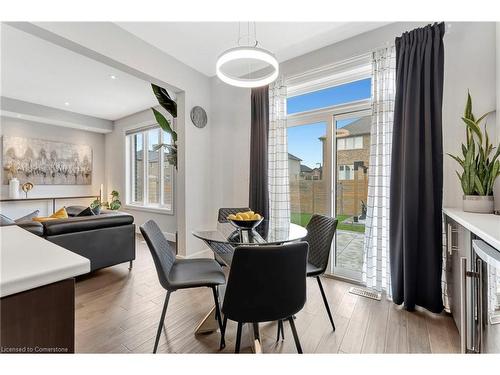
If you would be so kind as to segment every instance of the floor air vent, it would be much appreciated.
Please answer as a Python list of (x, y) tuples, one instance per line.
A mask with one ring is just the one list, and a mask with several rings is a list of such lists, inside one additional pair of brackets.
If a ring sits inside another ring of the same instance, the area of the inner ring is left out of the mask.
[(374, 291), (357, 287), (352, 287), (349, 289), (349, 293), (376, 300), (381, 300), (381, 293)]

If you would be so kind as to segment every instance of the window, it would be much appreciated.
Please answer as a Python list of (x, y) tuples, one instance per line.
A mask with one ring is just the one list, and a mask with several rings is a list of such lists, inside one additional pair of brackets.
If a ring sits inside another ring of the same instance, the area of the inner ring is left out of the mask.
[(352, 165), (339, 165), (338, 170), (338, 179), (341, 180), (353, 180), (354, 178), (354, 166)]
[(174, 198), (173, 189), (173, 179), (174, 167), (168, 163), (167, 158), (169, 151), (164, 147), (157, 149), (158, 144), (171, 144), (171, 136), (157, 127), (150, 127), (150, 128), (132, 133), (127, 135), (127, 145), (129, 164), (129, 179), (127, 195), (127, 202), (129, 205), (151, 209), (158, 209), (173, 213), (173, 202)]
[(300, 95), (289, 97), (287, 99), (287, 113), (288, 115), (317, 109), (370, 98), (371, 96), (371, 78), (367, 78), (319, 90)]
[(362, 149), (363, 147), (363, 137), (361, 136), (355, 136), (357, 137), (339, 138), (337, 141), (337, 150), (345, 150)]

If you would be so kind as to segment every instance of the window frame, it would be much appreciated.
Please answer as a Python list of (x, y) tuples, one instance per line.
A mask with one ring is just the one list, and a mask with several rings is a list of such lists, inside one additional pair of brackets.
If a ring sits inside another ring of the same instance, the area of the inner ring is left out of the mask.
[[(165, 143), (165, 133), (157, 123), (153, 125), (125, 134), (126, 140), (127, 159), (126, 168), (127, 181), (126, 186), (126, 208), (154, 212), (171, 215), (175, 215), (175, 181), (176, 177), (175, 169), (172, 165), (171, 183), (172, 187), (172, 202), (170, 206), (164, 203), (165, 173), (165, 162), (163, 155), (165, 150), (161, 149), (157, 150), (160, 154), (159, 158), (160, 181), (159, 186), (160, 192), (159, 203), (148, 203), (149, 199), (149, 178), (148, 174), (149, 152), (149, 141), (148, 132), (152, 130), (159, 130), (160, 134), (160, 143)], [(137, 134), (142, 134), (143, 156), (143, 192), (142, 201), (134, 201), (135, 181), (135, 177), (133, 165), (134, 161), (133, 157), (135, 153), (134, 146), (132, 139)]]
[[(354, 180), (354, 165), (350, 164), (340, 164), (338, 165), (337, 166), (337, 172), (338, 180), (341, 181), (350, 181)], [(347, 172), (349, 173), (348, 174), (350, 178), (347, 178)]]

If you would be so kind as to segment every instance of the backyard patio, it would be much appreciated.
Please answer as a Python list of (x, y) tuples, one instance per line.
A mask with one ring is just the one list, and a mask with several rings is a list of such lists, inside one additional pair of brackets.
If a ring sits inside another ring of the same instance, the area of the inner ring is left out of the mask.
[[(352, 216), (346, 215), (337, 215), (338, 223), (336, 234), (337, 254), (337, 267), (347, 270), (361, 273), (363, 265), (363, 255), (364, 237), (365, 225), (362, 223), (353, 223)], [(312, 215), (308, 213), (291, 213), (291, 221), (294, 223), (305, 227), (309, 221)]]
[(357, 272), (361, 272), (363, 267), (363, 255), (364, 237), (364, 233), (362, 233), (344, 230), (337, 230), (336, 234), (337, 248), (337, 267), (348, 270)]

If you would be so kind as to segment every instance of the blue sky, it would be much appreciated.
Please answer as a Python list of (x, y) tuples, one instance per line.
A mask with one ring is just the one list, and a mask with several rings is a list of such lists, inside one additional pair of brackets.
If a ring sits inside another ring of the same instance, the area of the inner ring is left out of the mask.
[[(371, 79), (365, 79), (346, 84), (298, 96), (292, 97), (287, 99), (287, 113), (290, 114), (329, 106), (369, 98), (371, 94)], [(318, 167), (317, 163), (322, 163), (322, 146), (319, 137), (326, 135), (326, 123), (315, 123), (307, 125), (288, 128), (288, 152), (302, 159), (302, 164), (306, 165), (312, 168)], [(356, 119), (348, 119), (337, 122), (337, 128), (345, 126)]]

